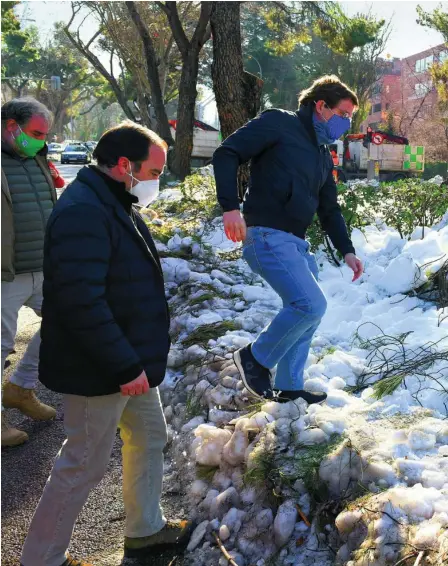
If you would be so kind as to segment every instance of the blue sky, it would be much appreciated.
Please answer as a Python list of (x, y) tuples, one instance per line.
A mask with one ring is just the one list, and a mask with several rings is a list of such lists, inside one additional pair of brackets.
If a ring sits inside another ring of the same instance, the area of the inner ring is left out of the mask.
[[(387, 20), (392, 19), (393, 29), (386, 51), (392, 56), (402, 58), (435, 46), (443, 42), (441, 34), (418, 25), (416, 21), (416, 8), (419, 3), (429, 12), (441, 5), (448, 10), (448, 2), (422, 1), (418, 2), (406, 1), (381, 1), (377, 0), (373, 2), (362, 2), (358, 1), (340, 2), (348, 15), (353, 15), (359, 12), (366, 13), (370, 11), (379, 17)], [(68, 21), (71, 15), (70, 1), (62, 1), (34, 1), (22, 2), (19, 13), (24, 15), (35, 22), (23, 22), (38, 26), (44, 38), (50, 38), (53, 25), (56, 21)], [(86, 36), (95, 32), (95, 27), (87, 19), (83, 30)]]

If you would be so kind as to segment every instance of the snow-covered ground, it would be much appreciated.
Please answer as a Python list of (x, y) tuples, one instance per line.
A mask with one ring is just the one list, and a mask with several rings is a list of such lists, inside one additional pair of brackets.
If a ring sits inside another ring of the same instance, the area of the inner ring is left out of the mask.
[[(332, 266), (323, 253), (318, 254), (321, 284), (328, 301), (328, 310), (313, 341), (305, 375), (307, 390), (328, 392), (326, 404), (308, 407), (304, 402), (254, 404), (245, 391), (232, 360), (232, 352), (253, 340), (282, 306), (279, 298), (267, 284), (252, 274), (243, 259), (228, 254), (239, 247), (226, 240), (219, 217), (205, 235), (176, 234), (166, 245), (157, 243), (166, 256), (184, 253), (186, 258), (165, 257), (162, 261), (173, 314), (172, 328), (175, 338), (169, 359), (169, 370), (162, 390), (175, 460), (172, 484), (187, 489), (192, 515), (199, 524), (189, 546), (191, 565), (230, 564), (214, 541), (217, 535), (238, 565), (355, 566), (394, 565), (409, 554), (403, 565), (413, 564), (420, 557), (420, 564), (448, 564), (448, 360), (439, 354), (448, 351), (448, 321), (436, 306), (407, 293), (439, 269), (448, 256), (448, 215), (422, 238), (418, 229), (407, 242), (394, 230), (380, 223), (351, 234), (358, 254), (365, 264), (365, 275), (353, 284), (349, 268)], [(428, 377), (418, 371), (406, 373), (402, 384), (391, 394), (377, 398), (373, 385), (382, 376), (379, 368), (388, 360), (404, 364), (424, 347), (437, 354), (433, 365), (424, 369)], [(316, 486), (327, 486), (319, 502), (302, 467), (308, 450), (322, 449), (322, 461), (317, 465)], [(176, 189), (163, 198), (181, 198)]]

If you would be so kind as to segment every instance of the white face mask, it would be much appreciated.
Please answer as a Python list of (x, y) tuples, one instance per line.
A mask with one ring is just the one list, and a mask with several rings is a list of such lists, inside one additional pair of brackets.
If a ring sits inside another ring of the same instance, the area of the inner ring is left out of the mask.
[[(159, 193), (159, 179), (140, 181), (134, 177), (132, 172), (127, 174), (131, 176), (132, 182), (132, 186), (130, 192), (139, 199), (139, 205), (145, 208), (158, 197)], [(134, 185), (134, 181), (137, 183)]]

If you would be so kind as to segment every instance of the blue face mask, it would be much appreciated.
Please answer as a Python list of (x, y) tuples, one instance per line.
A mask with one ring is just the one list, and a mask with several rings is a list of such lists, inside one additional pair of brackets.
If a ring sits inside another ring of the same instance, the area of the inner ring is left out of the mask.
[(325, 122), (318, 119), (315, 113), (313, 113), (313, 122), (319, 145), (325, 145), (330, 144), (341, 137), (346, 132), (350, 129), (351, 119), (347, 117), (343, 117), (336, 114), (327, 106), (327, 107), (333, 114), (331, 118)]

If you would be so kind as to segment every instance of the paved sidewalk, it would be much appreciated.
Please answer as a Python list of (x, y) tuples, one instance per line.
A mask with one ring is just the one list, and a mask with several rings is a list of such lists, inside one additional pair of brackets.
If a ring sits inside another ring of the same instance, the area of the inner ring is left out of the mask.
[[(22, 546), (31, 518), (51, 469), (55, 457), (64, 439), (60, 396), (47, 390), (43, 386), (39, 386), (38, 395), (41, 400), (56, 407), (58, 412), (55, 422), (37, 423), (21, 415), (17, 410), (7, 410), (10, 422), (28, 433), (30, 437), (29, 442), (19, 447), (2, 450), (1, 474), (2, 478), (1, 507), (2, 529), (2, 566), (18, 566)], [(77, 556), (92, 559), (94, 566), (118, 566), (121, 562), (124, 519), (124, 511), (121, 493), (121, 465), (120, 440), (117, 434), (112, 457), (106, 475), (100, 484), (92, 492), (76, 524), (70, 551)], [(17, 354), (10, 358), (14, 366), (39, 324), (39, 318), (29, 309), (25, 308), (20, 311), (19, 330), (16, 342)], [(166, 515), (171, 518), (180, 518), (183, 513), (181, 497), (173, 495), (164, 495), (163, 502)], [(183, 561), (175, 558), (174, 553), (165, 553), (140, 566), (180, 566)], [(5, 373), (9, 376), (12, 366)]]

